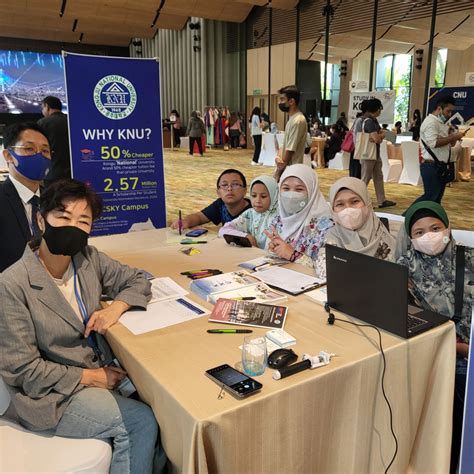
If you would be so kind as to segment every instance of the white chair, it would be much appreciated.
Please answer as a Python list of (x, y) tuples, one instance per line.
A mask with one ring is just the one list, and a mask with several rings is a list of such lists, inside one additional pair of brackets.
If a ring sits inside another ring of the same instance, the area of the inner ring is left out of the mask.
[(110, 445), (105, 441), (93, 439), (79, 439), (63, 438), (57, 436), (32, 432), (9, 420), (2, 416), (10, 405), (10, 396), (2, 378), (0, 376), (0, 473), (20, 472), (27, 473), (37, 472), (50, 473), (62, 472), (86, 474), (105, 473), (109, 472), (112, 453)]
[(275, 159), (278, 150), (276, 145), (278, 144), (276, 135), (271, 133), (262, 133), (262, 146), (258, 162), (265, 166), (275, 166)]
[(452, 231), (452, 235), (457, 244), (461, 244), (465, 246), (474, 248), (474, 233), (473, 231), (463, 230), (459, 230), (453, 229)]
[(389, 159), (388, 156), (387, 141), (384, 139), (380, 145), (380, 155), (382, 163), (382, 171), (384, 179), (384, 182), (398, 183), (400, 176), (402, 172), (403, 165), (401, 161), (396, 159)]
[(422, 179), (421, 181), (419, 158), (419, 143), (415, 141), (409, 141), (401, 143), (403, 158), (403, 169), (399, 180), (399, 184), (408, 184), (412, 185), (417, 186), (421, 185)]
[(384, 218), (388, 219), (389, 223), (389, 227), (390, 233), (396, 240), (399, 230), (403, 226), (405, 218), (401, 215), (394, 214), (382, 212), (377, 212), (374, 213), (380, 218)]
[(350, 154), (346, 152), (341, 151), (337, 153), (336, 154), (333, 159), (329, 161), (329, 169), (344, 170), (349, 170)]

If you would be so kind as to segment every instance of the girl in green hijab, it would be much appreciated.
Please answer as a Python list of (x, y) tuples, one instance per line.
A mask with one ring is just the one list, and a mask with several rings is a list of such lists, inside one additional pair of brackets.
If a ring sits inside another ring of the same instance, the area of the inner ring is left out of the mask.
[(263, 231), (271, 226), (269, 225), (278, 213), (278, 185), (274, 178), (270, 176), (263, 175), (257, 177), (251, 182), (250, 191), (250, 197), (252, 208), (245, 211), (238, 217), (232, 221), (224, 225), (219, 232), (220, 237), (226, 234), (244, 235), (251, 241), (253, 245), (265, 250), (268, 245), (268, 238)]
[(421, 306), (454, 319), (457, 333), (456, 348), (457, 353), (453, 416), (453, 428), (451, 454), (451, 472), (456, 472), (461, 442), (467, 367), (467, 360), (469, 349), (472, 309), (472, 278), (474, 249), (464, 246), (464, 274), (462, 308), (459, 314), (455, 314), (455, 286), (457, 245), (452, 236), (448, 217), (445, 210), (440, 204), (429, 201), (422, 201), (414, 204), (406, 211), (405, 224), (398, 235), (396, 254), (397, 262), (408, 267), (409, 271), (410, 291)]

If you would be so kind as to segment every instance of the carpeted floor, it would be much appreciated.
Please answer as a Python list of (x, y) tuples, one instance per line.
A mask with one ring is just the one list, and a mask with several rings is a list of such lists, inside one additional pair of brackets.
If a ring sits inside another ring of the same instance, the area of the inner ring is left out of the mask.
[[(215, 149), (207, 151), (202, 158), (197, 155), (190, 157), (185, 149), (172, 151), (167, 149), (165, 153), (165, 170), (167, 213), (168, 223), (177, 218), (180, 208), (184, 214), (200, 210), (216, 198), (216, 179), (225, 168), (235, 168), (243, 172), (249, 183), (255, 177), (262, 174), (272, 175), (272, 168), (260, 166), (250, 166), (252, 152), (248, 150), (229, 150)], [(453, 228), (474, 230), (474, 179), (469, 182), (456, 182), (446, 189), (442, 203), (447, 211)], [(423, 191), (423, 187), (385, 183), (386, 198), (397, 202), (397, 206), (382, 211), (396, 214), (401, 214)], [(325, 169), (317, 170), (322, 193), (327, 197), (330, 186), (339, 178), (348, 175), (348, 171), (341, 171)], [(369, 188), (374, 203), (376, 203), (374, 189), (371, 181)]]

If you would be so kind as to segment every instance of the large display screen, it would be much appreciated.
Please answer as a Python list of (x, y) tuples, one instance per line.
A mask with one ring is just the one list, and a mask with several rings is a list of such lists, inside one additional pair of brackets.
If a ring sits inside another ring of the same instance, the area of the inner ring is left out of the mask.
[(60, 98), (63, 104), (63, 111), (67, 112), (63, 59), (60, 54), (38, 53), (33, 52), (0, 50), (0, 113), (12, 113), (16, 114), (27, 113), (41, 113), (41, 99), (49, 95)]

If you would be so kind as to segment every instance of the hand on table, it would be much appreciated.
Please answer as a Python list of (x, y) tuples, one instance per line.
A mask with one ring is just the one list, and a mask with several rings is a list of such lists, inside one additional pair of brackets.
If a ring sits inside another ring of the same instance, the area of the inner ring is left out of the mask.
[(251, 243), (253, 247), (254, 246), (256, 247), (258, 246), (255, 238), (252, 234), (247, 234), (246, 236)]
[(88, 386), (113, 390), (127, 375), (126, 371), (122, 368), (110, 366), (111, 367), (106, 367), (94, 369), (84, 369), (83, 372), (80, 383)]
[[(190, 227), (188, 220), (185, 216), (184, 218), (181, 219), (182, 225), (182, 229), (186, 229)], [(171, 225), (170, 224), (171, 229), (176, 230), (180, 229), (179, 228), (179, 219), (175, 219), (177, 220), (173, 221)]]
[(457, 342), (456, 345), (456, 353), (467, 359), (469, 354), (469, 344), (461, 342)]
[(290, 261), (292, 255), (294, 251), (293, 247), (282, 239), (277, 232), (273, 225), (270, 230), (264, 230), (265, 235), (271, 240), (269, 244), (268, 249), (280, 257)]
[(108, 328), (115, 324), (123, 313), (131, 307), (128, 304), (118, 300), (116, 300), (107, 307), (103, 309), (94, 312), (90, 317), (83, 336), (88, 337), (93, 330), (101, 334), (104, 334)]

